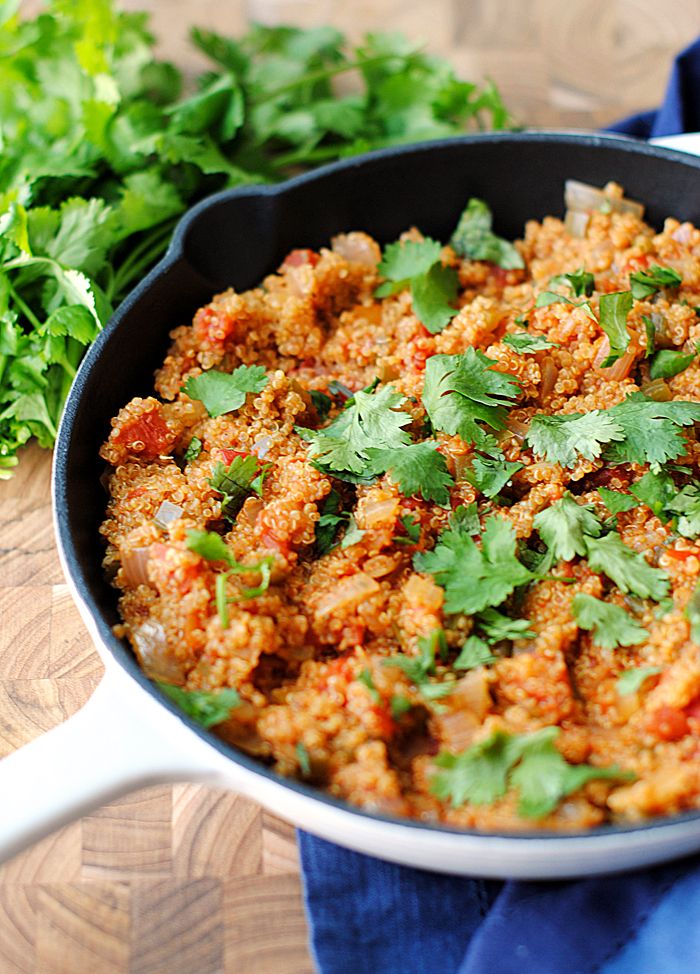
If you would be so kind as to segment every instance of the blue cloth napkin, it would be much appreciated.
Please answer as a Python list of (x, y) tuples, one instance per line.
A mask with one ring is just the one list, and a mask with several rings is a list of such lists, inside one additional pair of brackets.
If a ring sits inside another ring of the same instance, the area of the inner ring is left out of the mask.
[[(302, 832), (298, 833), (311, 945), (320, 974), (564, 974), (687, 974), (700, 970), (700, 856), (619, 876), (560, 882), (501, 882), (445, 876), (391, 864), (349, 851)], [(645, 139), (700, 130), (700, 38), (676, 57), (662, 107), (619, 121), (607, 130)]]

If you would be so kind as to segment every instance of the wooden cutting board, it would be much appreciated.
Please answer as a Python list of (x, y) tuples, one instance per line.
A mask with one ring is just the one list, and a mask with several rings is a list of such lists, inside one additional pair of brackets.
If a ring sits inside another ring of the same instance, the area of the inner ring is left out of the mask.
[[(146, 789), (127, 796), (60, 830), (0, 868), (0, 974), (312, 974), (301, 896), (297, 853), (293, 829), (252, 802), (234, 794), (197, 785), (181, 784)], [(87, 699), (101, 677), (102, 666), (69, 595), (55, 552), (50, 507), (50, 454), (32, 446), (25, 450), (15, 478), (0, 484), (0, 756), (4, 756), (73, 714)]]

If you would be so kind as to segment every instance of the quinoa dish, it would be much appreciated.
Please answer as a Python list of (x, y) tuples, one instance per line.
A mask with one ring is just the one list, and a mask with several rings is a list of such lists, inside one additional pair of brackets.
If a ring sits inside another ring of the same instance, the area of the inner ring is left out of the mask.
[(299, 246), (259, 286), (241, 293), (225, 291), (174, 330), (151, 397), (132, 399), (116, 416), (100, 454), (106, 462), (105, 570), (119, 592), (120, 636), (128, 638), (143, 669), (180, 707), (223, 739), (275, 769), (369, 811), (472, 830), (587, 830), (606, 823), (626, 824), (700, 807), (700, 448), (700, 230), (669, 217), (659, 233), (644, 222), (643, 208), (612, 182), (602, 189), (568, 182), (566, 219), (531, 220), (515, 244), (495, 234), (487, 202), (470, 198), (446, 244), (409, 227), (396, 241), (379, 243), (360, 229), (339, 235), (318, 251)]

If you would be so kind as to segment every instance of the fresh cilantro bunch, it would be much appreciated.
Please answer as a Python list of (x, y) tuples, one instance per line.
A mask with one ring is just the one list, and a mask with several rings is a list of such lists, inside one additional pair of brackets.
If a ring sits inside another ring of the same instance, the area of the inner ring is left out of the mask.
[[(20, 20), (15, 0), (0, 6), (0, 445), (0, 477), (10, 476), (20, 446), (34, 436), (46, 448), (53, 444), (65, 398), (82, 355), (123, 297), (164, 253), (176, 220), (191, 203), (220, 188), (279, 179), (327, 161), (382, 146), (458, 134), (471, 127), (506, 128), (512, 123), (496, 89), (459, 80), (448, 62), (430, 57), (398, 35), (373, 34), (353, 48), (339, 32), (327, 27), (310, 30), (256, 26), (238, 41), (195, 29), (191, 40), (214, 64), (199, 80), (196, 92), (183, 99), (180, 72), (155, 56), (145, 13), (119, 12), (111, 0), (50, 0), (37, 18)], [(334, 78), (352, 72), (359, 89), (350, 95), (335, 92)]]

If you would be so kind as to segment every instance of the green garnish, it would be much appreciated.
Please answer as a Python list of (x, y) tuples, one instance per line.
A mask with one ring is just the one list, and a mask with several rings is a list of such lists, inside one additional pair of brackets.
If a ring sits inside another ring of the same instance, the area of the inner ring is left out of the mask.
[(646, 680), (651, 676), (656, 675), (662, 672), (664, 668), (657, 666), (649, 666), (647, 667), (637, 667), (622, 671), (616, 682), (616, 688), (619, 695), (624, 696), (630, 695), (639, 691)]
[(683, 371), (696, 359), (696, 352), (684, 353), (678, 350), (662, 349), (655, 354), (650, 365), (650, 376), (652, 379), (667, 378), (671, 378)]
[(680, 286), (682, 279), (681, 275), (673, 269), (652, 264), (648, 271), (638, 271), (630, 275), (631, 294), (635, 300), (643, 300), (652, 295), (663, 288), (674, 288)]
[(357, 681), (363, 684), (367, 689), (371, 698), (375, 704), (381, 703), (381, 696), (374, 683), (371, 673), (368, 668), (365, 667), (356, 677)]
[(221, 506), (221, 513), (223, 517), (233, 523), (246, 498), (255, 493), (261, 497), (264, 479), (268, 471), (269, 465), (260, 463), (257, 457), (250, 455), (240, 457), (234, 457), (228, 467), (219, 461), (215, 466), (212, 476), (208, 481), (213, 490), (222, 495)]
[(645, 359), (650, 357), (655, 353), (656, 329), (653, 321), (649, 316), (645, 315), (641, 317), (645, 327), (646, 340)]
[(630, 336), (627, 326), (627, 318), (633, 303), (633, 298), (631, 290), (600, 295), (599, 301), (600, 317), (600, 326), (607, 336), (609, 341), (609, 353), (601, 364), (601, 368), (608, 368), (624, 354), (629, 346)]
[(316, 410), (321, 419), (325, 419), (333, 405), (333, 398), (317, 390), (309, 390), (309, 395)]
[(251, 366), (240, 365), (230, 374), (211, 370), (189, 378), (183, 387), (184, 391), (193, 399), (202, 401), (210, 416), (216, 417), (238, 409), (245, 404), (248, 393), (260, 393), (269, 383), (263, 367), (255, 365)]
[(581, 267), (576, 271), (555, 276), (550, 280), (550, 285), (555, 286), (569, 286), (574, 297), (590, 297), (593, 292), (595, 283), (593, 274), (584, 270), (585, 268)]
[(196, 460), (200, 455), (203, 445), (202, 441), (197, 436), (193, 436), (185, 452), (183, 458), (186, 465)]
[(493, 655), (487, 643), (482, 639), (474, 635), (470, 635), (467, 639), (462, 647), (460, 652), (453, 665), (456, 670), (469, 670), (496, 662), (497, 657)]
[(183, 688), (172, 684), (156, 681), (157, 685), (178, 707), (202, 726), (207, 729), (228, 719), (231, 715), (231, 711), (240, 705), (240, 696), (234, 688), (227, 688), (215, 691), (188, 691)]
[(295, 751), (302, 776), (308, 778), (311, 773), (311, 765), (309, 753), (303, 742), (298, 742), (295, 747)]
[(358, 527), (354, 517), (351, 513), (349, 516), (344, 536), (340, 545), (341, 549), (345, 549), (359, 542), (364, 536), (366, 532)]
[(571, 494), (566, 492), (561, 499), (537, 514), (532, 521), (543, 542), (547, 545), (551, 562), (564, 561), (571, 561), (575, 555), (585, 556), (587, 552), (587, 537), (599, 537), (602, 528), (593, 510), (588, 506), (578, 504)]
[(525, 818), (541, 818), (554, 810), (563, 798), (578, 790), (589, 781), (597, 779), (630, 780), (632, 776), (615, 766), (597, 767), (583, 764), (571, 765), (562, 756), (554, 743), (561, 732), (558, 727), (546, 727), (531, 734), (511, 735), (498, 731), (460, 754), (440, 753), (434, 763), (441, 770), (432, 777), (430, 789), (439, 798), (457, 807), (467, 802), (476, 805), (492, 804), (514, 787), (519, 793), (518, 815)]
[(377, 271), (386, 279), (375, 292), (378, 297), (394, 294), (406, 289), (410, 289), (414, 311), (421, 323), (433, 334), (442, 331), (458, 311), (452, 305), (458, 293), (458, 278), (455, 270), (444, 266), (441, 262), (441, 243), (426, 237), (423, 241), (404, 241), (390, 244), (385, 249)]
[(532, 354), (538, 351), (556, 347), (558, 347), (558, 343), (552, 342), (541, 335), (532, 335), (526, 332), (517, 332), (504, 335), (502, 341), (520, 354)]
[(664, 471), (655, 472), (650, 470), (637, 482), (630, 487), (630, 491), (658, 517), (667, 520), (663, 515), (664, 510), (678, 493), (672, 477)]
[(573, 467), (577, 463), (579, 455), (589, 460), (597, 459), (603, 451), (603, 445), (622, 438), (622, 432), (611, 416), (611, 410), (603, 411), (597, 409), (585, 414), (575, 413), (560, 415), (538, 414), (532, 417), (526, 436), (526, 440), (536, 454), (553, 463), (557, 463), (564, 467)]
[(484, 447), (489, 446), (482, 423), (496, 430), (504, 430), (507, 412), (520, 392), (520, 386), (516, 378), (493, 367), (497, 364), (481, 352), (471, 347), (464, 354), (450, 355), (434, 355), (427, 360), (422, 399), (434, 429), (453, 435), (458, 434), (465, 442)]
[(409, 699), (401, 695), (392, 695), (390, 699), (390, 711), (393, 720), (398, 721), (400, 720), (402, 716), (412, 709), (413, 705)]
[[(187, 532), (187, 548), (210, 561), (228, 564), (228, 570), (217, 574), (215, 581), (215, 601), (222, 629), (228, 628), (229, 622), (228, 605), (240, 598), (247, 599), (259, 597), (268, 589), (271, 579), (271, 574), (274, 556), (267, 556), (250, 566), (237, 561), (223, 539), (215, 533), (190, 528)], [(227, 579), (234, 574), (250, 574), (259, 572), (261, 580), (259, 585), (253, 588), (243, 588), (239, 597), (227, 597)]]
[(429, 677), (435, 673), (436, 658), (438, 654), (442, 657), (446, 657), (447, 647), (444, 631), (436, 628), (428, 637), (420, 637), (417, 642), (421, 654), (416, 657), (400, 655), (383, 660), (383, 665), (389, 667), (396, 667), (402, 670), (407, 677), (418, 689), (427, 700), (434, 700), (450, 694), (454, 690), (455, 684), (454, 680), (447, 681), (442, 683), (431, 683)]
[(394, 536), (394, 543), (406, 545), (418, 543), (420, 539), (420, 523), (409, 515), (402, 515), (399, 519), (406, 533), (406, 536)]
[(649, 637), (649, 632), (630, 617), (624, 609), (612, 603), (608, 603), (584, 593), (579, 593), (573, 599), (571, 605), (572, 613), (580, 628), (593, 631), (593, 639), (596, 644), (604, 648), (613, 649), (619, 646), (628, 646), (640, 644)]
[(523, 463), (507, 461), (500, 451), (498, 456), (483, 456), (478, 453), (474, 455), (471, 467), (465, 474), (465, 479), (481, 493), (486, 497), (491, 498), (496, 497), (500, 492), (510, 481), (513, 475), (523, 467)]
[(698, 583), (685, 608), (685, 615), (690, 625), (690, 636), (694, 643), (700, 645), (700, 583)]
[(482, 536), (482, 548), (478, 547), (469, 534), (457, 524), (452, 524), (441, 534), (433, 551), (415, 554), (413, 562), (416, 569), (431, 574), (437, 583), (445, 589), (445, 612), (474, 614), (490, 607), (499, 605), (518, 586), (532, 580), (532, 574), (516, 557), (516, 537), (513, 527), (503, 519), (494, 515), (486, 519)]
[(588, 563), (592, 571), (605, 573), (624, 593), (632, 592), (642, 598), (650, 598), (658, 602), (668, 594), (670, 582), (667, 572), (650, 566), (642, 554), (634, 551), (625, 545), (619, 535), (613, 532), (600, 538), (586, 537), (586, 543)]
[(675, 459), (685, 452), (686, 443), (680, 431), (682, 427), (691, 426), (700, 420), (700, 404), (686, 401), (657, 402), (644, 396), (641, 392), (634, 392), (620, 403), (607, 410), (606, 414), (619, 428), (624, 436), (614, 438), (617, 442), (608, 444), (604, 458), (613, 463), (649, 464), (653, 470), (659, 470), (662, 464)]
[(606, 488), (601, 486), (597, 489), (601, 499), (612, 516), (631, 510), (637, 506), (637, 501), (628, 494)]
[(667, 497), (665, 501), (665, 509), (668, 514), (677, 516), (676, 530), (685, 538), (694, 538), (700, 535), (700, 488), (695, 484), (690, 484), (685, 486), (674, 496)]
[(559, 293), (550, 291), (545, 291), (538, 294), (535, 304), (535, 308), (539, 308), (562, 303), (576, 308), (580, 308), (584, 310), (588, 317), (595, 321), (595, 316), (588, 300), (577, 302)]
[(462, 214), (449, 243), (458, 255), (473, 260), (489, 261), (505, 269), (523, 269), (525, 265), (522, 256), (512, 243), (494, 234), (492, 230), (493, 218), (489, 207), (483, 200), (471, 198)]
[(444, 456), (438, 450), (438, 444), (433, 440), (412, 444), (393, 450), (371, 451), (371, 457), (376, 470), (384, 469), (392, 481), (396, 483), (404, 496), (420, 496), (444, 507), (449, 501), (449, 488), (455, 483), (448, 471)]
[(493, 644), (503, 640), (531, 639), (535, 637), (535, 632), (530, 629), (530, 620), (524, 619), (513, 619), (503, 614), (494, 608), (488, 607), (477, 615), (477, 622), (488, 643)]
[(325, 499), (320, 517), (316, 524), (315, 537), (317, 551), (319, 558), (333, 549), (338, 544), (337, 537), (340, 526), (346, 523), (349, 519), (349, 513), (341, 510), (342, 500), (337, 491), (331, 490)]

